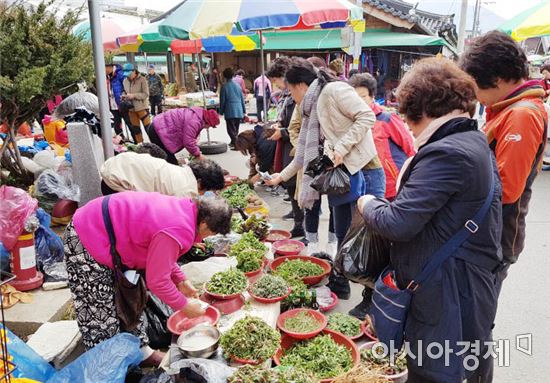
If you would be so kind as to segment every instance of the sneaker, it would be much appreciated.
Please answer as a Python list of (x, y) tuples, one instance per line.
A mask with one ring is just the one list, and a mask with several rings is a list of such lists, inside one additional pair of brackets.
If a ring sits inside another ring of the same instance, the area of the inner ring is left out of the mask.
[(294, 220), (294, 213), (295, 212), (291, 211), (290, 212), (282, 217), (283, 220), (287, 221)]
[(311, 256), (313, 254), (318, 252), (318, 248), (319, 248), (318, 242), (309, 242), (307, 246), (307, 252), (306, 250), (307, 255)]
[(270, 186), (269, 186), (265, 188), (265, 192), (271, 192), (274, 188)]
[(291, 199), (290, 196), (287, 196), (287, 197), (283, 199), (283, 202), (287, 203), (291, 203)]
[(294, 227), (291, 231), (291, 238), (303, 237), (305, 236), (305, 232), (303, 228), (304, 227)]
[(305, 237), (299, 240), (301, 242), (306, 246), (307, 246), (309, 242)]

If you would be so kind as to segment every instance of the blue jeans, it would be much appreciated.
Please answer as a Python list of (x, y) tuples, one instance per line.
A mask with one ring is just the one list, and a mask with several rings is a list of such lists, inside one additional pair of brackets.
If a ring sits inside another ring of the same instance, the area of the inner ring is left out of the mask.
[(384, 198), (386, 189), (386, 177), (383, 169), (381, 168), (375, 169), (363, 170), (363, 172), (366, 184), (366, 194), (374, 195), (375, 197)]

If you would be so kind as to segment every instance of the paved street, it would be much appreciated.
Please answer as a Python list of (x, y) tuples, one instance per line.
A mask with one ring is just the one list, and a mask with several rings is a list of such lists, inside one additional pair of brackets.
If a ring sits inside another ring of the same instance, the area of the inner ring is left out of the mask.
[[(496, 367), (494, 382), (503, 383), (532, 382), (541, 383), (549, 381), (544, 366), (548, 365), (547, 353), (543, 348), (550, 343), (550, 290), (545, 288), (550, 268), (550, 198), (550, 173), (543, 172), (535, 183), (530, 212), (527, 218), (527, 240), (526, 247), (517, 264), (511, 267), (510, 274), (504, 285), (500, 301), (494, 335), (495, 339), (510, 340), (509, 367)], [(245, 163), (246, 159), (241, 153), (235, 151), (211, 157), (232, 173), (244, 178), (248, 173)], [(283, 221), (279, 218), (290, 210), (290, 205), (282, 202), (282, 197), (274, 198), (259, 190), (271, 207), (273, 227), (291, 229), (291, 222)], [(516, 350), (516, 336), (522, 334), (532, 334), (532, 357)], [(340, 311), (347, 311), (359, 301), (361, 289), (354, 285), (351, 300), (340, 303)], [(223, 125), (211, 132), (212, 139), (228, 142), (229, 138)], [(321, 221), (320, 233), (322, 243), (326, 241), (328, 218), (326, 213), (329, 209), (325, 208)], [(242, 125), (241, 130), (252, 127), (249, 125)]]

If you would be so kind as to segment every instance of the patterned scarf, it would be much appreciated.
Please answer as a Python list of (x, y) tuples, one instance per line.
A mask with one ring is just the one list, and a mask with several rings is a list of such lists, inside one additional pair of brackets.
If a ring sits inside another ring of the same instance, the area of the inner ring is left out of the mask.
[[(318, 78), (310, 85), (306, 94), (301, 104), (302, 112), (302, 126), (299, 134), (298, 145), (295, 158), (300, 167), (306, 169), (309, 163), (320, 155), (319, 149), (321, 142), (320, 124), (317, 113), (317, 102), (320, 94), (324, 86), (329, 82), (335, 80), (326, 72), (321, 69), (318, 73)], [(320, 198), (320, 194), (311, 187), (312, 177), (304, 174), (302, 180), (301, 190), (298, 202), (300, 206), (305, 209), (311, 209), (316, 201)]]

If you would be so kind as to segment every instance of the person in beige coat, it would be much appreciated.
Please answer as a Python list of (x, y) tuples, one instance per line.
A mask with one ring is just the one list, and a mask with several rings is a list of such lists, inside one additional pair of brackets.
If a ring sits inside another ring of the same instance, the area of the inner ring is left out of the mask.
[(141, 131), (141, 122), (146, 128), (151, 122), (149, 107), (149, 87), (146, 78), (140, 74), (138, 70), (134, 68), (133, 64), (124, 64), (124, 73), (126, 77), (123, 83), (124, 91), (123, 95), (121, 96), (122, 100), (131, 102), (132, 106), (127, 112), (129, 125), (130, 130), (135, 143), (139, 143), (143, 142), (143, 139)]

